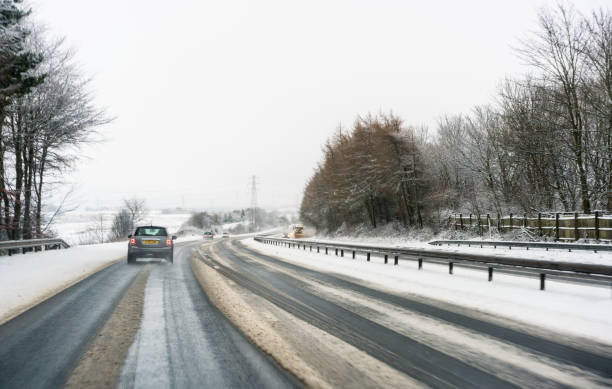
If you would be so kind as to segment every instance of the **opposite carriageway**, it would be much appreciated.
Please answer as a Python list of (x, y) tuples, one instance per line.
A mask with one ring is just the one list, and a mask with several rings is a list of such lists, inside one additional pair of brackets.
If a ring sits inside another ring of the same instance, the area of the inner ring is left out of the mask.
[[(514, 257), (493, 257), (489, 255), (479, 254), (450, 252), (432, 249), (425, 249), (403, 248), (317, 241), (300, 239), (274, 238), (266, 236), (256, 236), (255, 240), (262, 243), (313, 251), (328, 255), (331, 249), (336, 256), (344, 257), (345, 253), (350, 254), (354, 260), (357, 254), (365, 254), (368, 262), (373, 254), (383, 257), (386, 265), (391, 257), (395, 265), (399, 265), (399, 260), (408, 260), (417, 262), (419, 271), (425, 262), (448, 265), (449, 274), (453, 274), (454, 265), (474, 269), (486, 269), (488, 273), (488, 280), (492, 282), (494, 271), (512, 275), (539, 278), (540, 282), (540, 289), (544, 290), (547, 277), (552, 279), (590, 285), (612, 286), (612, 266), (604, 265), (529, 259)], [(603, 245), (596, 245), (602, 250)], [(477, 244), (481, 242), (473, 242)]]

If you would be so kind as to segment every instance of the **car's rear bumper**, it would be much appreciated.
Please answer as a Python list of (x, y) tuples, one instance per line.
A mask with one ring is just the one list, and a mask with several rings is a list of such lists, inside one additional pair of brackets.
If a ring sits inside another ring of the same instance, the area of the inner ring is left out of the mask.
[(163, 258), (167, 257), (173, 253), (173, 247), (151, 248), (128, 247), (128, 255), (132, 255), (134, 257), (144, 257)]

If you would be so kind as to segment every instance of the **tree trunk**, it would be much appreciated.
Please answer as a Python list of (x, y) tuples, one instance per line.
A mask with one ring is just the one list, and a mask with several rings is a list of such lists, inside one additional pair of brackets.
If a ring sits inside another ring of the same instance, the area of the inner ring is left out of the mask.
[(43, 146), (38, 167), (38, 180), (36, 184), (36, 202), (37, 200), (36, 209), (35, 220), (36, 238), (42, 238), (41, 220), (42, 212), (43, 185), (44, 179), (44, 174), (46, 162), (47, 152), (48, 150), (46, 146)]
[(21, 196), (23, 185), (23, 176), (22, 145), (23, 141), (19, 122), (15, 123), (14, 119), (11, 119), (11, 128), (15, 151), (15, 178), (14, 201), (14, 208), (11, 232), (11, 239), (16, 240), (21, 239), (21, 217), (22, 207)]
[(2, 212), (0, 212), (0, 230), (2, 233), (1, 239), (8, 237), (8, 226), (10, 222), (10, 205), (5, 180), (5, 162), (4, 164), (5, 152), (4, 131), (4, 125), (5, 115), (0, 113), (0, 202), (2, 206)]
[(34, 155), (34, 144), (33, 139), (28, 139), (27, 146), (24, 150), (25, 181), (24, 194), (24, 210), (23, 233), (23, 239), (32, 239), (32, 217), (31, 210), (32, 190), (35, 160)]
[[(607, 197), (607, 210), (612, 213), (612, 107), (609, 116), (609, 128), (607, 140), (608, 146), (608, 176)], [(612, 98), (612, 96), (609, 97)]]

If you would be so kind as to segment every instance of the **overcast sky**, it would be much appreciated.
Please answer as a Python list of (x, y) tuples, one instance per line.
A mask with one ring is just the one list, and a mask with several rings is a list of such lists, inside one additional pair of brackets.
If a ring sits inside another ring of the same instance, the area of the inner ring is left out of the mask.
[[(420, 1), (398, 0), (345, 1), (233, 0), (225, 1), (167, 0), (39, 0), (31, 2), (35, 18), (45, 24), (53, 35), (66, 37), (85, 73), (94, 76), (92, 87), (99, 105), (104, 106), (116, 120), (102, 130), (106, 142), (84, 149), (87, 156), (65, 180), (76, 185), (76, 200), (90, 206), (117, 204), (122, 198), (137, 197), (146, 199), (150, 208), (177, 206), (208, 208), (237, 208), (250, 206), (249, 176), (258, 175), (258, 204), (268, 208), (297, 207), (306, 182), (321, 157), (321, 147), (340, 122), (348, 127), (358, 115), (391, 111), (403, 118), (407, 124), (426, 125), (435, 130), (437, 120), (442, 114), (468, 112), (475, 105), (492, 102), (501, 79), (525, 72), (511, 48), (536, 25), (537, 10), (549, 1)], [(610, 3), (598, 0), (580, 0), (576, 5), (583, 13)]]

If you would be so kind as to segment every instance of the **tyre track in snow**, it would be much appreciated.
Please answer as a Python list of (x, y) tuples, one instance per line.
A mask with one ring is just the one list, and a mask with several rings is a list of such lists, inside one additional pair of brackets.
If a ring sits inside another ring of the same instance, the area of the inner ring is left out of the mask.
[(198, 387), (215, 388), (298, 388), (303, 386), (278, 366), (246, 339), (210, 301), (203, 292), (190, 267), (189, 260), (193, 247), (203, 244), (199, 242), (175, 249), (173, 265), (165, 263), (155, 266), (149, 277), (145, 290), (143, 316), (140, 328), (124, 362), (116, 388), (194, 388)]

